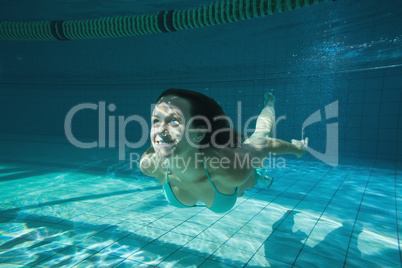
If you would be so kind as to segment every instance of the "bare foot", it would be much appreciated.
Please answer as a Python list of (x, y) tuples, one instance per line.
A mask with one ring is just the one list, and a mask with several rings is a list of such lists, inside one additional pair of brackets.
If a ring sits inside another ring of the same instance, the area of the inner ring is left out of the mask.
[(267, 169), (263, 168), (257, 168), (259, 169), (255, 169), (254, 171), (256, 178), (257, 182), (261, 182), (263, 185), (265, 189), (269, 189), (271, 186), (274, 180), (272, 177), (268, 176), (268, 174)]
[(274, 106), (275, 99), (276, 99), (272, 92), (266, 92), (264, 95), (265, 99), (264, 104), (264, 106)]

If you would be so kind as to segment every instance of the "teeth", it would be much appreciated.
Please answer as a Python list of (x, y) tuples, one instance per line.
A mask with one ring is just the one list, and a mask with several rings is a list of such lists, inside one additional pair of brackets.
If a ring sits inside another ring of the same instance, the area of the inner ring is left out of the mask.
[(172, 141), (157, 141), (157, 144), (163, 145), (167, 145), (175, 143)]

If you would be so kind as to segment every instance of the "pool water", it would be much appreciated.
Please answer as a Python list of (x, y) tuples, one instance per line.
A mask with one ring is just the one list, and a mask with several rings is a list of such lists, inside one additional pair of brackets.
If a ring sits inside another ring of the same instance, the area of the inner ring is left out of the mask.
[[(337, 0), (254, 19), (181, 31), (115, 38), (60, 41), (0, 41), (0, 267), (248, 267), (397, 267), (402, 268), (401, 240), (402, 232), (402, 1), (384, 0)], [(252, 119), (262, 111), (265, 93), (274, 89), (277, 124), (274, 136), (284, 140), (309, 138), (309, 150), (302, 159), (285, 155), (285, 165), (272, 165), (268, 172), (275, 181), (268, 190), (261, 183), (238, 199), (234, 208), (226, 213), (216, 214), (204, 207), (179, 209), (169, 205), (157, 180), (146, 176), (132, 164), (127, 155), (140, 156), (150, 145), (149, 136), (151, 111), (158, 96), (167, 88), (181, 88), (200, 92), (218, 101), (240, 134), (251, 135), (245, 131), (254, 127)], [(216, 0), (189, 1), (177, 0), (84, 1), (2, 0), (0, 21), (25, 22), (48, 21), (58, 31), (62, 20), (84, 20), (127, 15), (164, 14), (159, 11), (192, 9), (211, 4)], [(96, 144), (98, 149), (77, 148), (71, 136), (87, 145)], [(232, 3), (264, 3), (256, 0), (240, 1)], [(140, 140), (146, 142), (135, 147), (127, 145)]]
[[(332, 167), (324, 163), (299, 160), (286, 160), (286, 168), (272, 169), (270, 174), (276, 179), (269, 190), (259, 184), (237, 200), (235, 207), (227, 213), (216, 214), (203, 207), (181, 209), (170, 206), (164, 198), (161, 186), (155, 179), (144, 176), (140, 171), (129, 168), (127, 162), (115, 162), (115, 152), (101, 151), (84, 151), (57, 140), (46, 143), (31, 139), (21, 142), (1, 139), (0, 149), (9, 151), (7, 159), (2, 159), (0, 169), (0, 267), (243, 267), (401, 267), (400, 239), (402, 223), (400, 209), (402, 205), (401, 188), (402, 164), (381, 161), (361, 161)], [(31, 152), (22, 157), (20, 150)], [(63, 156), (55, 158), (61, 151)], [(42, 150), (35, 150), (39, 145)]]

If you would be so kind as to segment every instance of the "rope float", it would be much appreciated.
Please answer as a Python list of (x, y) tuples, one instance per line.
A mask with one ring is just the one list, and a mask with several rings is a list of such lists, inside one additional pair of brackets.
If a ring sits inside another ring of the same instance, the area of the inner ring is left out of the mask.
[(7, 40), (75, 40), (120, 37), (171, 32), (195, 28), (204, 27), (233, 22), (280, 13), (324, 2), (335, 1), (333, 0), (222, 0), (209, 5), (187, 10), (176, 10), (162, 11), (155, 14), (147, 15), (120, 16), (86, 20), (63, 20), (31, 22), (0, 22), (0, 39)]

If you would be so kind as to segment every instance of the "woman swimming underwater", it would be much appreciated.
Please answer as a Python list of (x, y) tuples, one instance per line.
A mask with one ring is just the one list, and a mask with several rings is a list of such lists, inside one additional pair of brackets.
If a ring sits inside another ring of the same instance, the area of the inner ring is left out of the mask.
[(253, 188), (257, 182), (256, 163), (262, 168), (269, 153), (280, 154), (293, 154), (300, 157), (305, 153), (307, 145), (307, 139), (300, 141), (295, 140), (291, 143), (271, 137), (275, 121), (275, 112), (274, 107), (275, 97), (270, 93), (266, 93), (264, 107), (257, 120), (255, 132), (241, 143), (241, 137), (230, 125), (229, 119), (225, 116), (221, 107), (216, 101), (202, 94), (188, 90), (176, 89), (168, 89), (161, 94), (158, 99), (152, 115), (151, 141), (152, 145), (142, 156), (140, 163), (140, 167), (143, 173), (156, 179), (162, 184), (166, 199), (171, 205), (181, 208), (192, 207), (199, 201), (203, 202), (212, 212), (222, 213), (231, 209), (236, 202), (238, 196), (242, 195), (244, 191)]

